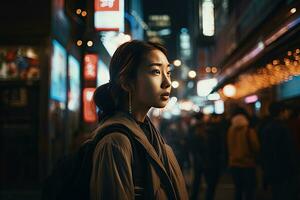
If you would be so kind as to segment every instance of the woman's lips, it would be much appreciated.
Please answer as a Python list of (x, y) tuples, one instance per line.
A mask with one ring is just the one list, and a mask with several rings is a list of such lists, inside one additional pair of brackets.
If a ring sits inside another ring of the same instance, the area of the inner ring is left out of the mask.
[(160, 95), (161, 99), (165, 101), (169, 99), (170, 93), (164, 93)]

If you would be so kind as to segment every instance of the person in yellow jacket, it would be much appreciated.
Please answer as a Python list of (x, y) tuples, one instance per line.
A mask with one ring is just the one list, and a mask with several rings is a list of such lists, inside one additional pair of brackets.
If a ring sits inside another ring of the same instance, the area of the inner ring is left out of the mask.
[(227, 136), (228, 159), (228, 164), (231, 170), (234, 184), (235, 186), (235, 199), (238, 200), (246, 199), (247, 200), (251, 200), (255, 199), (256, 175), (256, 156), (259, 151), (260, 147), (257, 135), (254, 129), (250, 127), (248, 117), (245, 111), (240, 110), (242, 111), (237, 113), (231, 118), (231, 124), (228, 131)]
[(151, 107), (161, 108), (165, 107), (169, 99), (171, 88), (171, 67), (168, 61), (166, 51), (160, 44), (134, 40), (123, 44), (115, 52), (110, 63), (110, 81), (96, 89), (94, 96), (95, 103), (99, 109), (99, 113), (100, 123), (97, 132), (101, 132), (101, 129), (115, 123), (125, 125), (130, 131), (130, 137), (118, 132), (114, 132), (104, 136), (96, 146), (93, 156), (93, 161), (92, 172), (90, 182), (90, 196), (92, 200), (117, 200), (150, 199), (165, 200), (163, 199), (182, 200), (188, 199), (185, 182), (180, 168), (172, 150), (167, 144), (147, 116), (147, 113)]

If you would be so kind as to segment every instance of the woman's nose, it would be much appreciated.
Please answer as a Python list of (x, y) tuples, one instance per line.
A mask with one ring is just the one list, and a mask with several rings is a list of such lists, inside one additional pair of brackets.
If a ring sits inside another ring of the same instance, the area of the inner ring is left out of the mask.
[(162, 88), (169, 88), (171, 85), (171, 78), (167, 75), (164, 73), (162, 83)]

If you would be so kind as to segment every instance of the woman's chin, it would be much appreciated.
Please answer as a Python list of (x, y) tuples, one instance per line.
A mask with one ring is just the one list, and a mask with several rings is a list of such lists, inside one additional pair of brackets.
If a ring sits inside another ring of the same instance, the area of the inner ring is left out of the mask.
[(167, 104), (167, 102), (162, 102), (158, 104), (152, 107), (159, 108), (164, 108)]

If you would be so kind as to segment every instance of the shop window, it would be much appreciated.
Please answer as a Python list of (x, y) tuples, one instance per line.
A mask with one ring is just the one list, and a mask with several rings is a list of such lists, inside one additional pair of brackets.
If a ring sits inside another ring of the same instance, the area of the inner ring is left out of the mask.
[(38, 52), (39, 52), (37, 48), (29, 47), (0, 47), (0, 80), (30, 80), (39, 79), (40, 77), (40, 56)]

